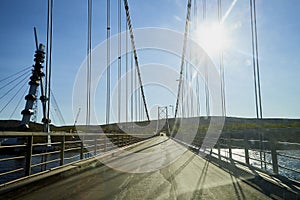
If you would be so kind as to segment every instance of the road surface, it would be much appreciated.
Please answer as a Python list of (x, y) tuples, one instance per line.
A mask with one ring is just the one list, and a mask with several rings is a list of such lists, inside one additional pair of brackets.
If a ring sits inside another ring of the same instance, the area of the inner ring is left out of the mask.
[(100, 160), (105, 164), (75, 176), (64, 179), (30, 193), (18, 199), (24, 200), (45, 199), (53, 200), (68, 199), (76, 200), (89, 199), (113, 199), (117, 200), (152, 199), (253, 199), (268, 199), (270, 198), (256, 189), (228, 173), (204, 159), (185, 149), (183, 146), (164, 136), (151, 139), (127, 151), (116, 153), (111, 157)]

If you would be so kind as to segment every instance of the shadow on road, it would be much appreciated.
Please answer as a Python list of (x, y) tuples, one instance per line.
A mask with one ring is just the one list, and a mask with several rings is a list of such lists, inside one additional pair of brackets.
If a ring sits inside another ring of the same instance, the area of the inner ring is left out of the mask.
[(238, 178), (250, 186), (260, 191), (271, 198), (290, 199), (300, 199), (300, 190), (295, 187), (296, 183), (291, 183), (294, 182), (286, 178), (282, 177), (274, 179), (271, 175), (270, 178), (274, 180), (271, 181), (266, 178), (261, 176), (253, 167), (247, 166), (251, 173), (244, 170), (239, 167), (233, 162), (229, 163), (210, 156), (206, 158), (212, 163), (231, 174), (232, 182), (236, 192), (240, 198), (238, 199), (245, 199), (243, 194), (242, 189), (237, 182), (232, 179)]

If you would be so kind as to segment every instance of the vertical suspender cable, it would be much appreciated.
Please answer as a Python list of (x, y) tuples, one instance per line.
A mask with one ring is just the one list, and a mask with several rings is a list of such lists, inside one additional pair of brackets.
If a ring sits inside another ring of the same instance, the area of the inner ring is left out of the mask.
[[(199, 116), (200, 116), (200, 92), (199, 83), (200, 85), (199, 80), (199, 75), (197, 71), (196, 74), (197, 72), (196, 77), (196, 95), (197, 99), (196, 104), (197, 105), (196, 108), (197, 108), (196, 111), (196, 115)], [(197, 0), (194, 0), (194, 21), (193, 19), (194, 23), (194, 30), (196, 31), (198, 27), (198, 11)]]
[(142, 103), (141, 93), (139, 89), (140, 96), (139, 100), (140, 98), (140, 108), (139, 109), (140, 121), (142, 121), (142, 108), (143, 110)]
[[(181, 94), (181, 111), (182, 113), (181, 114), (183, 119), (185, 115), (184, 102), (184, 89), (180, 90), (182, 91)], [(182, 89), (183, 87), (185, 85), (182, 85)], [(184, 74), (184, 71), (183, 72)]]
[(257, 20), (256, 15), (256, 0), (253, 0), (253, 7), (254, 21), (255, 39), (256, 55), (256, 62), (257, 74), (257, 78), (258, 94), (259, 106), (260, 116), (261, 120), (263, 118), (262, 111), (262, 105), (261, 94), (260, 77), (259, 61), (258, 54), (258, 42), (257, 29), (256, 18)]
[(258, 58), (258, 47), (257, 37), (256, 20), (256, 16), (255, 1), (251, 0), (250, 1), (250, 8), (251, 26), (252, 46), (252, 52), (253, 66), (254, 84), (255, 94), (255, 98), (256, 114), (257, 118), (262, 118), (262, 107), (261, 102), (260, 83), (259, 73)]
[(259, 118), (258, 104), (257, 99), (258, 99), (257, 95), (257, 91), (256, 74), (256, 70), (255, 53), (255, 49), (254, 44), (255, 46), (254, 38), (253, 15), (252, 0), (250, 0), (250, 13), (251, 29), (252, 45), (252, 51), (253, 67), (254, 82), (255, 98), (256, 114), (257, 118)]
[(48, 79), (49, 63), (49, 35), (50, 19), (51, 4), (51, 0), (48, 0), (47, 18), (47, 27), (46, 44), (46, 53), (45, 68), (46, 68), (45, 71), (46, 75), (45, 80), (45, 86), (44, 84), (45, 90), (44, 88), (45, 93), (43, 95), (43, 91), (41, 95), (42, 96), (46, 96), (48, 87)]
[(185, 27), (184, 37), (183, 46), (183, 50), (181, 59), (180, 72), (180, 76), (179, 80), (178, 89), (177, 97), (175, 111), (175, 118), (177, 117), (178, 107), (181, 92), (182, 88), (183, 75), (183, 71), (184, 65), (185, 57), (187, 42), (187, 37), (189, 26), (190, 18), (191, 0), (188, 0), (187, 9), (187, 13)]
[[(222, 106), (221, 111), (223, 117), (224, 115), (224, 109), (223, 94), (222, 87), (223, 89), (222, 76), (222, 67), (223, 69), (222, 62), (222, 55), (223, 53), (221, 49), (220, 50), (218, 53), (219, 55), (219, 72), (220, 80), (221, 96), (221, 104)], [(218, 22), (220, 26), (221, 24), (221, 13), (220, 0), (218, 0), (218, 7), (217, 5), (218, 12), (217, 14), (218, 18)]]
[[(262, 109), (261, 102), (260, 85), (259, 70), (258, 55), (258, 47), (257, 36), (256, 19), (256, 15), (255, 0), (250, 0), (250, 8), (251, 26), (252, 46), (253, 69), (254, 75), (255, 98), (256, 112), (257, 119), (261, 119), (262, 117)], [(263, 138), (262, 134), (260, 134), (260, 149), (262, 150), (263, 146), (262, 140)], [(260, 152), (261, 168), (263, 168), (262, 154), (261, 150)]]
[(50, 97), (51, 83), (52, 63), (52, 47), (53, 19), (53, 0), (48, 0), (48, 19), (47, 26), (48, 24), (47, 31), (47, 59), (46, 74), (45, 95), (47, 98), (47, 108), (45, 109), (46, 111), (46, 119), (44, 119), (48, 121), (48, 123), (45, 128), (44, 132), (49, 132), (50, 130), (49, 124), (50, 120), (49, 121), (50, 115)]
[(106, 103), (106, 124), (109, 124), (110, 118), (110, 0), (107, 0), (107, 85), (106, 98), (107, 96)]
[(91, 92), (91, 74), (92, 54), (91, 50), (92, 36), (92, 0), (88, 0), (88, 32), (87, 51), (87, 102), (86, 121), (86, 125), (89, 126), (90, 124), (90, 110)]
[(144, 108), (143, 110), (143, 105), (142, 98), (140, 98), (141, 100), (141, 106), (140, 110), (141, 114), (141, 120), (144, 121), (144, 116), (145, 112), (143, 112)]
[[(222, 111), (222, 116), (226, 116), (226, 110), (225, 91), (224, 68), (223, 56), (223, 52), (222, 49), (219, 53), (220, 55), (219, 59), (220, 75), (221, 93)], [(219, 24), (221, 24), (222, 16), (222, 1), (220, 0), (218, 0), (218, 18)]]
[(133, 53), (132, 50), (130, 55), (131, 59), (131, 122), (135, 121), (134, 120), (134, 78), (133, 80), (134, 74), (133, 58)]
[[(254, 33), (255, 39), (255, 44), (256, 62), (257, 80), (258, 99), (259, 111), (260, 116), (258, 117), (261, 119), (263, 118), (262, 113), (261, 93), (260, 86), (260, 75), (259, 70), (258, 53), (258, 41), (257, 34), (256, 17), (256, 2), (257, 1), (253, 0), (253, 9), (254, 25), (255, 35)], [(264, 139), (264, 133), (261, 133), (260, 136), (260, 146), (263, 151), (265, 148), (264, 144), (262, 140)], [(261, 167), (261, 169), (263, 165), (266, 170), (266, 153), (264, 150), (263, 155), (263, 158), (264, 162), (261, 161)], [(261, 150), (260, 153), (261, 155), (262, 153), (262, 151)], [(261, 160), (262, 160), (262, 155), (261, 156)]]
[(203, 19), (206, 19), (206, 0), (203, 0)]
[(190, 117), (194, 117), (194, 99), (193, 84), (194, 81), (192, 80), (194, 79), (193, 76), (193, 70), (192, 65), (189, 66), (191, 66), (189, 70), (189, 77), (191, 85), (190, 89), (189, 90), (191, 94), (190, 95)]
[(197, 103), (196, 101), (197, 105), (197, 113), (196, 111), (197, 115), (198, 116), (200, 117), (201, 112), (200, 114), (201, 109), (200, 102), (200, 92), (199, 83), (200, 85), (199, 79), (199, 75), (197, 75), (196, 78), (196, 89)]
[(120, 124), (121, 116), (121, 85), (119, 81), (121, 80), (121, 38), (121, 18), (122, 20), (121, 13), (121, 0), (118, 0), (118, 121)]
[[(253, 5), (254, 29), (255, 35), (254, 33), (255, 39), (255, 48), (256, 56), (255, 54), (256, 60), (257, 79), (258, 98), (259, 110), (259, 118), (262, 119), (262, 109), (261, 94), (260, 81), (260, 77), (258, 57), (258, 40), (257, 35), (256, 12), (256, 0), (253, 0)], [(261, 169), (264, 165), (264, 169), (266, 169), (266, 154), (264, 150), (265, 149), (263, 141), (264, 137), (264, 133), (261, 133), (260, 136), (260, 147), (262, 151), (260, 151)], [(263, 162), (262, 160), (264, 160), (264, 164)], [(263, 154), (262, 152), (263, 150)], [(262, 157), (263, 155), (263, 159)]]
[[(48, 78), (48, 100), (47, 104), (48, 102), (47, 114), (47, 118), (49, 121), (50, 105), (50, 99), (51, 83), (52, 66), (52, 45), (53, 41), (52, 43), (53, 31), (53, 0), (51, 0), (51, 10), (50, 17), (51, 15), (50, 21), (51, 19), (50, 28), (50, 41), (49, 58), (49, 69), (48, 73), (49, 71)], [(49, 131), (49, 128), (48, 129)]]
[(126, 74), (125, 72), (126, 80), (126, 88), (125, 97), (126, 101), (125, 99), (126, 104), (125, 109), (126, 116), (125, 117), (125, 121), (128, 122), (128, 25), (129, 24), (125, 23), (126, 29), (126, 39), (125, 37), (126, 43), (125, 42), (126, 46), (126, 58), (125, 56), (126, 62)]
[(186, 93), (184, 97), (185, 106), (186, 110), (185, 113), (186, 111), (186, 116), (188, 119), (189, 115), (189, 97), (190, 99), (189, 92), (189, 75), (188, 77), (189, 71), (188, 63), (189, 62), (185, 61), (185, 81), (183, 82), (184, 86), (184, 89)]
[(140, 112), (141, 108), (140, 110), (141, 106), (140, 108), (141, 103), (140, 99), (141, 100), (140, 96), (141, 98), (140, 91), (139, 89), (138, 92), (138, 121), (140, 121), (140, 115), (141, 117)]
[[(195, 116), (194, 115), (193, 108), (193, 100), (194, 96), (193, 93), (194, 95), (193, 90), (193, 68), (192, 68), (193, 66), (189, 63), (188, 62), (189, 71), (188, 69), (189, 73), (189, 80), (188, 84), (189, 82), (189, 87), (188, 89), (190, 97), (190, 99), (189, 97), (190, 101), (189, 104), (190, 102), (189, 110), (190, 108), (189, 115), (191, 117)], [(189, 51), (189, 56), (191, 60), (191, 48)]]
[(137, 97), (138, 93), (137, 79), (137, 75), (138, 77), (136, 70), (135, 72), (134, 79), (134, 83), (135, 93), (134, 91), (135, 97), (135, 104), (134, 102), (135, 108), (135, 121), (139, 120), (138, 119), (137, 111), (138, 109), (138, 95)]
[[(207, 116), (210, 116), (210, 96), (208, 87), (209, 81), (208, 72), (208, 68), (206, 58), (204, 58), (205, 60), (204, 65), (205, 63), (205, 88), (206, 104), (206, 112)], [(203, 19), (205, 22), (206, 18), (206, 0), (203, 0)]]
[[(256, 58), (257, 76), (258, 95), (259, 105), (259, 109), (260, 119), (262, 119), (263, 118), (262, 113), (262, 106), (261, 95), (260, 78), (259, 62), (258, 57), (258, 38), (257, 34), (256, 13), (256, 0), (253, 0), (253, 8), (254, 20), (255, 36)], [(262, 141), (264, 138), (264, 133), (263, 133), (261, 134), (260, 135), (261, 145), (261, 149), (265, 150), (264, 143)], [(263, 155), (264, 163), (264, 167), (266, 170), (266, 154), (264, 150)], [(262, 161), (261, 164), (262, 166)]]
[(141, 91), (137, 90), (137, 121), (141, 120), (140, 119), (140, 92)]

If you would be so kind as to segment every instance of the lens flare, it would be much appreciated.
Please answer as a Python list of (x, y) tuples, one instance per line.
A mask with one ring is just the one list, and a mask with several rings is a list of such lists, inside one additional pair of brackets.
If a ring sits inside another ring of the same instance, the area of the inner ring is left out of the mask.
[(226, 27), (222, 24), (217, 23), (213, 23), (207, 24), (209, 23), (205, 23), (203, 24), (199, 24), (198, 27), (192, 34), (196, 41), (196, 42), (200, 43), (209, 54), (214, 55), (215, 55), (220, 52), (225, 50), (229, 45), (229, 39), (228, 39)]

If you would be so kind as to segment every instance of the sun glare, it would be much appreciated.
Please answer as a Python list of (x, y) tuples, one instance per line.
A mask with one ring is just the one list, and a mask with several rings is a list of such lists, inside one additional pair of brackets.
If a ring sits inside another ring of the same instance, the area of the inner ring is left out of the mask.
[(229, 45), (229, 41), (227, 36), (227, 32), (225, 27), (223, 24), (215, 23), (213, 24), (205, 24), (199, 25), (197, 29), (193, 32), (194, 37), (199, 44), (210, 54), (215, 55), (220, 52), (226, 49)]

